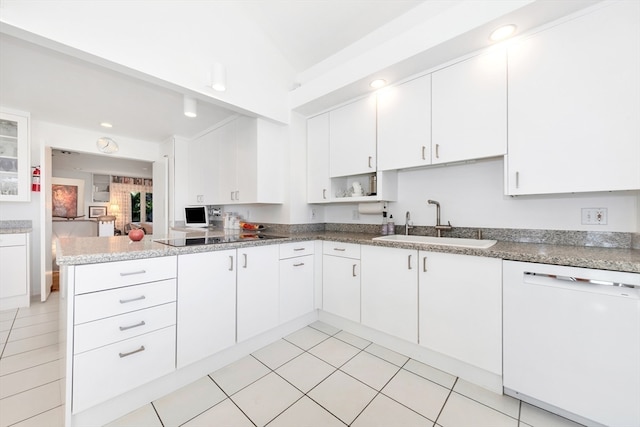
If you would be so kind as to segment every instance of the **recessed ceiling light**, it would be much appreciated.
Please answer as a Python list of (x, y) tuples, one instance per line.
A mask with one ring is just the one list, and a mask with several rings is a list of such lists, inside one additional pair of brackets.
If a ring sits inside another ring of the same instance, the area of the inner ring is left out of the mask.
[(197, 102), (195, 98), (188, 97), (187, 95), (184, 95), (183, 102), (183, 112), (186, 117), (193, 118), (197, 117)]
[(370, 85), (373, 88), (379, 88), (385, 86), (387, 82), (383, 79), (376, 79), (371, 82)]
[(100, 126), (107, 128), (111, 128), (114, 126), (111, 123), (107, 122), (102, 122), (101, 121)]
[(494, 30), (490, 35), (490, 40), (494, 41), (498, 41), (503, 40), (509, 37), (515, 33), (517, 27), (513, 24), (509, 24), (500, 27)]

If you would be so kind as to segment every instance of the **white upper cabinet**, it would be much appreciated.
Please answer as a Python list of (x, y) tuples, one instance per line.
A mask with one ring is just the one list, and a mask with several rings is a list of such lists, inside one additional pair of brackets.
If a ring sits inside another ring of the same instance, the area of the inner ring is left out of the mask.
[(310, 203), (319, 203), (328, 202), (331, 197), (330, 193), (331, 185), (329, 174), (329, 113), (325, 113), (307, 120), (307, 201)]
[(26, 113), (0, 111), (0, 201), (30, 201), (31, 192), (30, 165), (30, 130), (29, 125), (30, 115)]
[(330, 124), (330, 177), (337, 177), (366, 174), (376, 172), (376, 96), (369, 96), (329, 112)]
[(219, 147), (216, 141), (220, 133), (224, 132), (224, 128), (218, 128), (199, 137), (188, 144), (189, 167), (188, 172), (188, 191), (187, 200), (189, 204), (210, 204), (217, 198), (218, 192), (218, 185), (212, 173), (212, 164), (217, 164)]
[(397, 86), (386, 88), (378, 92), (378, 117), (377, 121), (378, 143), (378, 170), (391, 170), (421, 166), (431, 164), (431, 76), (427, 75)]
[(509, 82), (509, 152), (506, 167), (506, 192), (510, 195), (640, 189), (640, 54), (640, 26), (638, 22), (640, 3), (629, 1), (598, 5), (588, 13), (540, 32), (509, 48), (508, 54)]
[(504, 155), (507, 151), (507, 80), (506, 53), (504, 49), (492, 49), (487, 53), (479, 55), (437, 71), (432, 74), (432, 123), (431, 160), (432, 164), (444, 163)]

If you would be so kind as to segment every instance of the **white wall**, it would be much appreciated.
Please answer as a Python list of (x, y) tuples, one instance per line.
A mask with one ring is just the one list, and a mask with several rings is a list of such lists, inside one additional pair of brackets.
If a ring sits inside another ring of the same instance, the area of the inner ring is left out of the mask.
[[(576, 193), (570, 194), (508, 197), (503, 194), (503, 159), (491, 159), (474, 163), (398, 172), (398, 202), (388, 203), (389, 211), (394, 217), (396, 224), (404, 224), (405, 211), (410, 211), (414, 225), (427, 226), (435, 225), (435, 206), (426, 204), (428, 199), (440, 201), (442, 222), (450, 221), (452, 226), (502, 228), (634, 232), (639, 230), (639, 192)], [(352, 223), (375, 224), (381, 223), (381, 215), (361, 215), (358, 221), (351, 220), (356, 204), (326, 207), (325, 220), (331, 223)], [(581, 225), (581, 209), (586, 207), (608, 208), (608, 225)]]

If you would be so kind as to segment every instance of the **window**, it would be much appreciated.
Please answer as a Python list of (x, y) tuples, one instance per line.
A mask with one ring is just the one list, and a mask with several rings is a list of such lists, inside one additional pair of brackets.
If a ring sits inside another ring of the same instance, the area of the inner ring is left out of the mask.
[[(137, 192), (131, 192), (131, 222), (153, 222), (153, 193)], [(144, 221), (141, 219), (144, 218)]]

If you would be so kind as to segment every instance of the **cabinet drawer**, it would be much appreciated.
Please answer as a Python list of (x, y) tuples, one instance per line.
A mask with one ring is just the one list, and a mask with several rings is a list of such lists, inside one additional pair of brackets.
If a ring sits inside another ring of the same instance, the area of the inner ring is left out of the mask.
[(176, 302), (153, 307), (78, 325), (74, 327), (74, 354), (79, 354), (83, 352), (141, 335), (176, 324)]
[(323, 254), (327, 255), (331, 255), (351, 258), (360, 259), (360, 244), (354, 244), (337, 242), (325, 241), (323, 244)]
[(177, 258), (174, 256), (143, 259), (113, 262), (98, 264), (82, 265), (75, 268), (75, 295), (108, 289), (161, 280), (175, 278), (177, 274)]
[(0, 247), (11, 246), (22, 246), (26, 245), (26, 233), (17, 233), (15, 234), (0, 234)]
[(72, 413), (77, 413), (169, 373), (175, 370), (175, 325), (166, 328), (106, 346), (74, 356), (73, 377), (73, 398)]
[(74, 324), (78, 325), (87, 322), (139, 310), (150, 307), (176, 301), (176, 279), (171, 279), (158, 282), (149, 283), (76, 296), (75, 301), (75, 315)]
[(314, 241), (303, 241), (305, 242), (288, 243), (280, 245), (280, 259), (292, 258), (293, 257), (309, 255), (314, 253)]

